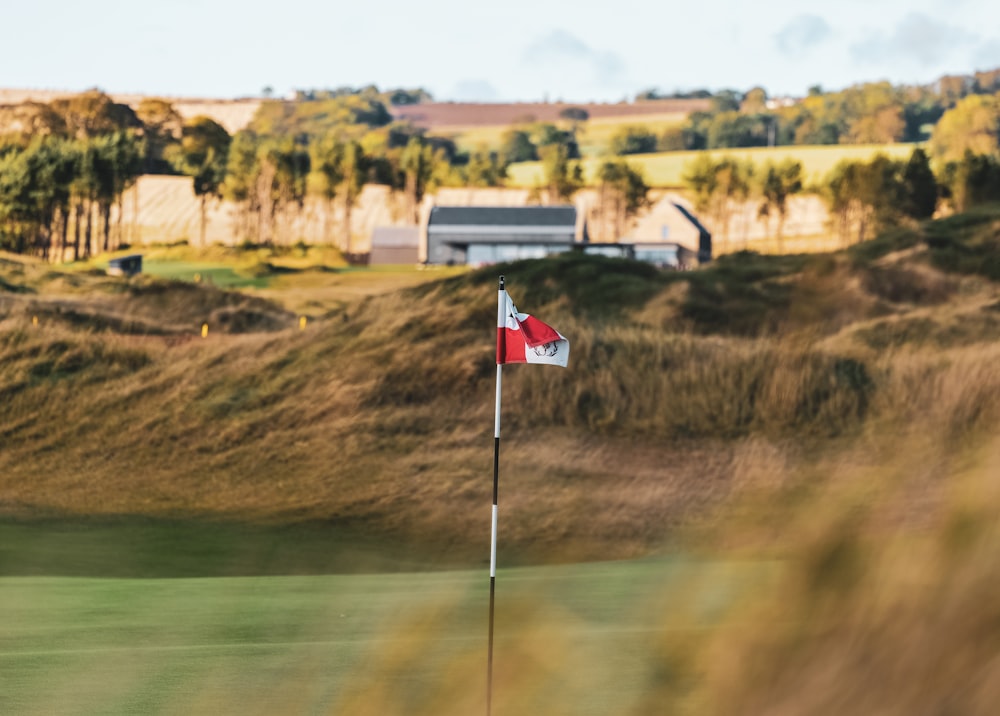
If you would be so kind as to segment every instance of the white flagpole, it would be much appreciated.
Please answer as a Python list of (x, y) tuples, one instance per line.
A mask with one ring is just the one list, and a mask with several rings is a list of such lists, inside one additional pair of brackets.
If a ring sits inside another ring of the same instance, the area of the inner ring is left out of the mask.
[(498, 489), (501, 407), (502, 368), (500, 350), (502, 329), (506, 324), (506, 295), (504, 278), (501, 274), (499, 278), (498, 299), (497, 365), (495, 411), (493, 486), (490, 574), (488, 661), (487, 696), (487, 716), (491, 714), (493, 664), (493, 650), (495, 587), (498, 510)]

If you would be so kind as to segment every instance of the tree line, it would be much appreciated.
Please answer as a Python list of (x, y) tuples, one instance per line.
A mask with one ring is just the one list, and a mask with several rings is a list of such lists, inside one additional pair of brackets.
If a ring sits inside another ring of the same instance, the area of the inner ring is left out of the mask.
[[(269, 244), (294, 241), (292, 226), (312, 206), (321, 206), (326, 240), (353, 254), (352, 213), (365, 184), (383, 184), (403, 200), (408, 221), (417, 224), (422, 197), (442, 186), (502, 187), (512, 162), (539, 161), (543, 179), (531, 199), (542, 204), (568, 201), (584, 184), (578, 133), (588, 119), (584, 109), (567, 108), (560, 124), (538, 122), (509, 127), (497, 146), (462, 152), (451, 139), (433, 136), (410, 123), (393, 121), (388, 105), (424, 100), (423, 90), (380, 92), (372, 86), (356, 90), (311, 91), (295, 101), (265, 101), (249, 126), (233, 135), (207, 116), (183, 119), (168, 101), (148, 98), (133, 109), (96, 90), (54, 101), (0, 108), (0, 248), (61, 260), (85, 258), (126, 243), (121, 221), (123, 196), (141, 174), (181, 174), (189, 176), (201, 210), (200, 236), (203, 244), (208, 203), (224, 197), (237, 205), (236, 238), (245, 242)], [(940, 115), (925, 151), (914, 152), (909, 170), (885, 158), (843, 165), (819, 187), (808, 187), (826, 196), (840, 233), (865, 238), (896, 214), (916, 219), (924, 216), (928, 199), (914, 199), (912, 185), (917, 175), (934, 181), (934, 196), (958, 210), (995, 197), (1000, 153), (1000, 94), (974, 93), (965, 82), (962, 90), (936, 93), (951, 98), (952, 106)], [(791, 161), (758, 169), (730, 158), (717, 161), (703, 155), (688, 170), (687, 184), (700, 210), (727, 235), (734, 207), (757, 197), (760, 217), (780, 241), (790, 196), (804, 190), (801, 166)], [(621, 157), (654, 148), (658, 139), (626, 127), (596, 170), (597, 210), (593, 218), (600, 239), (611, 240), (621, 236), (629, 219), (649, 204), (649, 188), (641, 172)], [(895, 96), (889, 85), (869, 85), (842, 92), (840, 101), (818, 92), (790, 112), (808, 113), (812, 106), (850, 105), (865, 126), (881, 122), (880, 98)], [(767, 96), (753, 91), (745, 95), (729, 92), (713, 96), (717, 117), (732, 111), (752, 118)], [(850, 137), (862, 137), (860, 127), (846, 124)], [(971, 89), (986, 87), (986, 76)]]
[(962, 212), (981, 204), (1000, 201), (1000, 158), (995, 154), (975, 154), (968, 150), (958, 159), (940, 163), (936, 173), (927, 152), (917, 147), (907, 160), (894, 160), (880, 154), (868, 161), (844, 160), (816, 185), (807, 185), (800, 162), (789, 159), (779, 163), (768, 162), (762, 168), (750, 161), (726, 156), (715, 158), (707, 154), (701, 155), (686, 166), (684, 181), (697, 209), (715, 229), (721, 241), (730, 241), (744, 226), (732, 226), (736, 216), (746, 221), (748, 204), (756, 207), (757, 218), (765, 222), (768, 235), (776, 239), (780, 248), (791, 197), (808, 191), (823, 198), (829, 210), (831, 228), (844, 244), (864, 241), (887, 229), (929, 219), (939, 211)]
[[(203, 244), (208, 203), (225, 197), (237, 204), (236, 238), (249, 243), (269, 244), (293, 241), (290, 228), (311, 199), (324, 207), (324, 235), (346, 253), (353, 253), (352, 212), (365, 184), (383, 184), (404, 198), (408, 220), (416, 224), (422, 197), (442, 186), (490, 187), (504, 185), (509, 163), (528, 158), (541, 159), (546, 183), (534, 195), (538, 202), (566, 201), (584, 183), (575, 131), (544, 124), (509, 131), (502, 147), (461, 153), (450, 139), (430, 136), (408, 122), (393, 122), (386, 101), (418, 101), (421, 93), (379, 93), (375, 88), (314, 93), (314, 99), (264, 102), (249, 126), (233, 135), (209, 117), (182, 118), (168, 101), (146, 98), (135, 110), (96, 90), (46, 104), (30, 103), (0, 110), (0, 248), (61, 260), (78, 260), (123, 245), (126, 232), (121, 225), (123, 195), (141, 174), (181, 174), (189, 176), (200, 207), (200, 237)], [(642, 206), (648, 189), (640, 174), (620, 160), (610, 160), (601, 173), (602, 193), (618, 226)], [(117, 206), (117, 224), (112, 221), (112, 208)], [(335, 212), (343, 219), (334, 227)]]
[[(1000, 90), (1000, 68), (968, 75), (945, 76), (928, 85), (893, 85), (887, 82), (862, 83), (839, 91), (825, 92), (818, 86), (811, 87), (807, 96), (798, 101), (771, 98), (761, 86), (746, 91), (726, 90), (712, 93), (705, 90), (665, 96), (650, 89), (639, 94), (637, 100), (673, 97), (696, 97), (710, 100), (710, 110), (693, 113), (681, 124), (658, 133), (641, 126), (626, 128), (613, 141), (612, 151), (622, 154), (646, 152), (789, 145), (866, 144), (927, 141), (946, 114), (962, 105), (967, 109), (981, 101), (994, 102)], [(967, 101), (970, 97), (987, 99)]]

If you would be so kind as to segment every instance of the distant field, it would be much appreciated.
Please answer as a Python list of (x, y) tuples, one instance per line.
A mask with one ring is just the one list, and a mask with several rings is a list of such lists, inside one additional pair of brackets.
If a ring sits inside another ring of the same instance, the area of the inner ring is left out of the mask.
[[(841, 160), (867, 160), (880, 152), (896, 159), (906, 159), (912, 152), (915, 145), (905, 144), (878, 145), (785, 146), (773, 148), (760, 148), (713, 150), (706, 152), (713, 157), (732, 156), (751, 160), (761, 165), (768, 161), (779, 162), (789, 157), (802, 162), (808, 184), (818, 182)], [(650, 185), (658, 187), (679, 187), (683, 185), (683, 176), (686, 165), (703, 152), (685, 151), (627, 156), (629, 163), (641, 169)], [(510, 186), (530, 187), (542, 184), (542, 170), (539, 162), (526, 162), (513, 165), (508, 169)], [(588, 182), (596, 183), (595, 176), (601, 160), (597, 158), (588, 158), (583, 161), (585, 176)]]
[[(611, 139), (622, 127), (634, 125), (644, 127), (657, 134), (682, 123), (687, 116), (686, 112), (664, 112), (652, 114), (612, 116), (593, 118), (581, 124), (581, 128), (578, 135), (581, 151), (585, 156), (596, 156), (606, 152)], [(445, 125), (434, 127), (430, 133), (437, 136), (445, 136), (455, 141), (460, 150), (472, 152), (483, 148), (495, 149), (501, 145), (503, 134), (511, 129), (516, 123), (506, 124), (478, 125)], [(558, 120), (562, 124), (566, 124), (565, 120)]]
[(560, 113), (569, 108), (581, 108), (587, 111), (592, 120), (619, 117), (627, 117), (640, 121), (643, 117), (667, 114), (678, 114), (684, 116), (695, 111), (707, 110), (710, 105), (710, 100), (686, 99), (635, 102), (574, 104), (558, 102), (546, 103), (477, 103), (435, 102), (423, 104), (392, 107), (392, 113), (395, 119), (406, 119), (418, 126), (434, 130), (444, 127), (462, 127), (507, 125), (525, 122), (554, 122), (560, 120)]
[[(484, 570), (395, 574), (138, 579), (67, 577), (0, 577), (0, 609), (4, 615), (0, 654), (1, 702), (6, 713), (58, 716), (81, 714), (274, 714), (413, 715), (475, 714), (484, 711), (486, 686), (488, 572)], [(705, 563), (664, 559), (498, 571), (493, 713), (498, 715), (532, 713), (612, 714), (632, 712), (652, 682), (662, 677), (666, 649), (712, 630), (736, 602), (748, 598), (779, 573), (774, 562)]]

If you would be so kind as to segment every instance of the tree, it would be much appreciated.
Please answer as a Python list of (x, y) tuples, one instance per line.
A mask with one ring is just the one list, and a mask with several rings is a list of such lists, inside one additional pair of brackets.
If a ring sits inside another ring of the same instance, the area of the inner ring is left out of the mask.
[(45, 136), (65, 136), (67, 127), (64, 118), (48, 104), (36, 102), (25, 102), (18, 105), (0, 107), (0, 132), (5, 144), (26, 147), (33, 138)]
[(311, 167), (310, 183), (313, 193), (317, 194), (326, 203), (326, 209), (324, 213), (323, 232), (324, 240), (328, 239), (330, 232), (330, 221), (334, 212), (334, 205), (337, 194), (344, 180), (344, 171), (345, 145), (334, 136), (329, 135), (311, 143), (310, 147)]
[(965, 211), (974, 206), (982, 203), (1000, 201), (1000, 162), (997, 158), (987, 155), (977, 155), (968, 150), (960, 162), (948, 162), (943, 171), (943, 193), (950, 202), (955, 211)]
[(207, 200), (212, 197), (221, 198), (223, 181), (225, 180), (229, 149), (232, 141), (227, 131), (215, 121), (205, 116), (199, 116), (188, 121), (183, 128), (180, 144), (169, 155), (172, 164), (179, 171), (193, 178), (193, 189), (195, 196), (200, 199), (200, 244), (204, 247), (207, 221)]
[(906, 123), (903, 112), (903, 108), (899, 106), (884, 106), (873, 112), (862, 115), (851, 120), (849, 128), (844, 138), (845, 143), (862, 144), (876, 144), (895, 143), (903, 138), (906, 128)]
[(341, 249), (346, 253), (351, 254), (353, 249), (351, 219), (352, 210), (360, 195), (367, 177), (368, 160), (360, 144), (351, 140), (345, 144), (343, 166), (343, 176), (340, 186), (340, 192), (344, 199), (345, 214), (344, 223), (344, 237)]
[(420, 204), (434, 177), (434, 165), (437, 158), (432, 147), (415, 137), (410, 140), (402, 154), (400, 163), (405, 179), (405, 189), (411, 208), (411, 216), (414, 224), (420, 224), (419, 210)]
[(728, 241), (730, 237), (730, 223), (736, 205), (744, 203), (749, 196), (754, 169), (752, 163), (725, 156), (719, 159), (714, 159), (704, 153), (685, 167), (683, 180), (694, 196), (696, 209), (708, 216), (718, 232)]
[(848, 241), (853, 237), (856, 242), (864, 241), (875, 233), (898, 223), (903, 214), (900, 208), (906, 204), (905, 188), (903, 182), (903, 163), (891, 160), (883, 155), (877, 155), (870, 162), (852, 161), (841, 161), (827, 177), (825, 185), (825, 194), (842, 240)]
[(767, 115), (749, 115), (734, 111), (719, 113), (713, 117), (708, 127), (707, 134), (707, 148), (732, 148), (762, 146), (767, 146), (769, 129)]
[(929, 148), (935, 159), (942, 162), (961, 161), (967, 151), (975, 155), (994, 155), (1000, 153), (1000, 95), (972, 95), (961, 100), (951, 109), (944, 113), (934, 130), (931, 137)]
[(504, 157), (497, 153), (481, 149), (472, 153), (464, 169), (465, 185), (472, 187), (492, 187), (501, 186), (507, 177), (507, 166)]
[(742, 99), (742, 94), (735, 90), (729, 89), (725, 89), (714, 94), (711, 99), (711, 111), (715, 113), (735, 111), (739, 110)]
[(242, 130), (233, 135), (227, 159), (225, 179), (220, 189), (224, 197), (242, 205), (242, 227), (237, 231), (243, 235), (244, 242), (259, 241), (260, 213), (259, 195), (256, 189), (257, 181), (260, 171), (260, 165), (258, 154), (260, 141), (256, 133), (250, 130)]
[(610, 144), (610, 152), (617, 156), (633, 154), (652, 153), (657, 150), (657, 136), (645, 126), (627, 126), (618, 130), (612, 138)]
[(565, 144), (553, 144), (539, 148), (545, 185), (549, 198), (553, 203), (570, 199), (575, 192), (583, 186), (583, 172), (579, 161), (570, 163), (569, 151)]
[(522, 129), (510, 129), (503, 134), (501, 140), (501, 151), (507, 163), (512, 163), (538, 160), (537, 148), (531, 139), (530, 133)]
[(583, 131), (583, 125), (589, 118), (589, 112), (585, 109), (581, 107), (567, 107), (560, 111), (559, 118), (566, 120), (570, 123), (570, 130), (574, 138)]
[(560, 145), (565, 147), (568, 159), (579, 159), (581, 155), (579, 151), (579, 147), (574, 134), (572, 132), (563, 130), (550, 123), (538, 123), (534, 129), (534, 137), (536, 146), (541, 150), (544, 147), (555, 145)]
[(149, 174), (160, 174), (173, 172), (173, 168), (166, 158), (168, 148), (181, 140), (184, 123), (183, 119), (170, 102), (161, 99), (143, 98), (136, 110), (136, 114), (142, 125), (142, 134), (144, 141), (144, 153), (143, 172)]
[(579, 107), (567, 107), (560, 111), (559, 117), (574, 122), (583, 122), (589, 120), (589, 114), (586, 109)]
[(787, 159), (778, 165), (768, 162), (760, 179), (760, 188), (761, 202), (758, 215), (766, 219), (769, 225), (772, 216), (776, 216), (776, 230), (775, 234), (778, 244), (779, 252), (783, 252), (783, 233), (784, 225), (787, 214), (787, 201), (789, 197), (800, 192), (803, 188), (802, 177), (802, 166), (800, 162), (791, 159)]
[[(121, 205), (123, 192), (133, 183), (141, 171), (142, 157), (140, 142), (134, 134), (121, 131), (99, 137), (92, 142), (96, 150), (93, 166), (96, 178), (95, 195), (102, 222), (103, 243), (102, 250), (107, 251), (111, 249), (111, 231), (110, 218), (112, 206), (117, 203), (119, 207), (119, 222), (123, 213)], [(120, 225), (118, 235), (120, 240)]]
[(760, 114), (767, 111), (767, 106), (768, 96), (765, 89), (759, 86), (751, 89), (744, 95), (740, 107), (740, 112), (747, 114)]
[(63, 118), (68, 135), (79, 139), (91, 138), (121, 130), (137, 130), (141, 128), (141, 123), (135, 112), (128, 105), (116, 103), (107, 95), (97, 90), (90, 90), (70, 97), (53, 100), (49, 105)]
[(649, 189), (641, 172), (633, 168), (623, 159), (605, 161), (599, 169), (597, 177), (600, 182), (600, 210), (603, 217), (611, 217), (613, 224), (612, 236), (617, 240), (623, 235), (627, 221), (641, 210), (649, 205), (648, 195)]
[(915, 148), (903, 169), (902, 177), (903, 189), (903, 202), (900, 210), (906, 215), (916, 220), (923, 220), (930, 219), (935, 213), (939, 191), (938, 183), (931, 168), (928, 156), (922, 148)]

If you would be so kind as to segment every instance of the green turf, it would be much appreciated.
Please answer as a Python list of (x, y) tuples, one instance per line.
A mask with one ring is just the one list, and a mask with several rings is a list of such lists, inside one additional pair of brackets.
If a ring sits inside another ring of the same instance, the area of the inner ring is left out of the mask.
[[(53, 577), (0, 577), (0, 711), (19, 714), (356, 714), (359, 704), (389, 702), (379, 709), (386, 713), (479, 713), (484, 700), (487, 639), (488, 573), (483, 570), (396, 574), (134, 579)], [(661, 671), (660, 652), (664, 641), (712, 628), (729, 606), (776, 572), (768, 563), (697, 563), (673, 558), (646, 561), (500, 570), (497, 579), (495, 713), (626, 714)]]
[(143, 264), (143, 273), (160, 278), (187, 281), (200, 281), (214, 285), (221, 288), (266, 288), (270, 282), (270, 276), (258, 276), (240, 273), (230, 265), (182, 261), (146, 259)]

